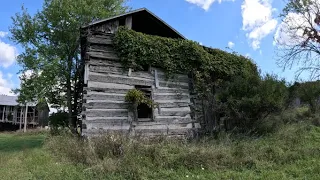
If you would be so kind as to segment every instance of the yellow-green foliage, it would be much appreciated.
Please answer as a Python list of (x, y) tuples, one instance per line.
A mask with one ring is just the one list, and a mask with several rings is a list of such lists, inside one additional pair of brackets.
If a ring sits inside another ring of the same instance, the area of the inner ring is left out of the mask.
[(136, 104), (138, 105), (143, 103), (149, 105), (147, 106), (152, 107), (156, 105), (153, 101), (149, 98), (141, 91), (137, 89), (132, 89), (127, 92), (125, 97), (125, 101), (131, 103)]

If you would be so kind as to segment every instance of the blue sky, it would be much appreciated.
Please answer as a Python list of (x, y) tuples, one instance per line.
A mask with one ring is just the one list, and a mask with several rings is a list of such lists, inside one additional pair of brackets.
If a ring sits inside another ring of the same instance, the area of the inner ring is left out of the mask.
[[(294, 70), (288, 70), (284, 71), (276, 65), (275, 47), (273, 44), (273, 37), (280, 23), (278, 16), (284, 6), (283, 1), (269, 0), (151, 0), (129, 0), (128, 5), (134, 9), (146, 7), (173, 27), (190, 40), (198, 41), (204, 45), (227, 50), (228, 47), (241, 54), (246, 55), (253, 59), (258, 65), (262, 72), (276, 73), (281, 77), (283, 77), (290, 81), (294, 80)], [(16, 13), (20, 11), (23, 3), (30, 13), (34, 13), (42, 7), (43, 0), (15, 0), (13, 1), (3, 1), (0, 9), (0, 94), (10, 94), (10, 89), (19, 86), (18, 72), (20, 68), (15, 61), (15, 57), (24, 50), (9, 40), (9, 36), (8, 29), (12, 23), (11, 17)]]

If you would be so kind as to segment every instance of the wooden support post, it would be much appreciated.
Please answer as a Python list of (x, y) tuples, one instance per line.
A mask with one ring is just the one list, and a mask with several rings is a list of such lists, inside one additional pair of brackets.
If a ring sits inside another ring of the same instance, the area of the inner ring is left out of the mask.
[(2, 119), (4, 123), (5, 121), (5, 114), (6, 108), (5, 107), (7, 106), (3, 106), (3, 110)]
[(23, 109), (24, 108), (20, 107), (20, 120), (19, 124), (20, 123), (19, 128), (20, 132), (22, 128), (22, 121), (23, 113)]
[(5, 111), (5, 107), (4, 105), (2, 111), (3, 109), (2, 113), (3, 111), (2, 115), (2, 119), (1, 119), (4, 123), (4, 115)]
[(8, 118), (8, 108), (10, 107), (6, 106), (5, 109), (5, 115), (4, 119), (5, 117), (5, 122), (9, 121), (8, 120), (7, 116)]
[(127, 16), (129, 17), (126, 17), (125, 21), (125, 25), (128, 29), (132, 29), (132, 16)]
[(128, 72), (128, 76), (131, 76), (132, 72), (132, 68), (129, 68)]
[(84, 78), (84, 84), (88, 84), (89, 76), (89, 64), (86, 63), (85, 65)]
[(32, 119), (34, 123), (35, 121), (35, 110), (36, 108), (34, 106), (33, 111), (33, 118)]
[(157, 69), (154, 70), (155, 82), (155, 87), (158, 88), (159, 88), (159, 82)]
[(28, 106), (26, 103), (26, 107), (24, 121), (24, 132), (28, 131), (27, 130), (27, 114), (28, 110)]
[(13, 124), (15, 124), (16, 126), (17, 122), (17, 106), (15, 106), (13, 110)]

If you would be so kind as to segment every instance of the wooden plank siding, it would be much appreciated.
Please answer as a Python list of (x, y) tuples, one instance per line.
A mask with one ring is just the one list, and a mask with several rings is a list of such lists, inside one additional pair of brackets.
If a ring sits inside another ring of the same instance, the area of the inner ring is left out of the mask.
[[(199, 123), (190, 117), (191, 111), (190, 106), (192, 106), (189, 88), (189, 79), (187, 75), (179, 74), (174, 75), (174, 79), (167, 79), (165, 73), (160, 69), (152, 67), (147, 71), (135, 71), (124, 68), (118, 60), (112, 44), (112, 34), (107, 34), (112, 30), (103, 31), (103, 27), (96, 27), (93, 32), (89, 33), (86, 37), (85, 51), (85, 83), (83, 99), (84, 100), (82, 113), (83, 121), (83, 135), (90, 136), (104, 132), (122, 132), (137, 135), (143, 135), (147, 136), (162, 135), (175, 136), (186, 135), (191, 132), (193, 132), (199, 128)], [(151, 122), (133, 122), (129, 108), (129, 104), (125, 102), (125, 96), (129, 89), (134, 89), (136, 85), (150, 86), (152, 90), (152, 99), (159, 105), (153, 111), (153, 117)], [(132, 18), (128, 18), (126, 22), (130, 28)], [(95, 33), (98, 29), (100, 33)]]

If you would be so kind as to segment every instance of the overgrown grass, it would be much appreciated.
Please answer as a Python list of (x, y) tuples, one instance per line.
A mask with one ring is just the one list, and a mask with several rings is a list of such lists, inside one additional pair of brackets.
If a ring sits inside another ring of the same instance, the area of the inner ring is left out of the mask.
[(123, 136), (114, 134), (93, 139), (88, 141), (65, 134), (60, 136), (47, 136), (43, 134), (31, 134), (26, 136), (11, 134), (0, 134), (0, 179), (320, 179), (320, 128), (305, 122), (298, 122), (283, 126), (277, 131), (262, 137), (241, 137), (230, 134), (220, 134), (217, 139), (203, 139), (193, 142), (168, 140), (161, 138), (150, 141), (141, 138), (129, 139)]
[(275, 133), (262, 137), (245, 137), (241, 138), (228, 134), (221, 134), (219, 138), (214, 140), (203, 139), (199, 142), (181, 142), (160, 139), (149, 141), (140, 138), (131, 140), (119, 135), (112, 135), (104, 136), (88, 141), (79, 140), (71, 137), (54, 137), (49, 140), (47, 146), (60, 160), (77, 164), (83, 164), (91, 171), (96, 173), (100, 177), (107, 178), (130, 179), (185, 179), (189, 178), (206, 179), (320, 179), (320, 128), (304, 122), (301, 122), (285, 126)]

